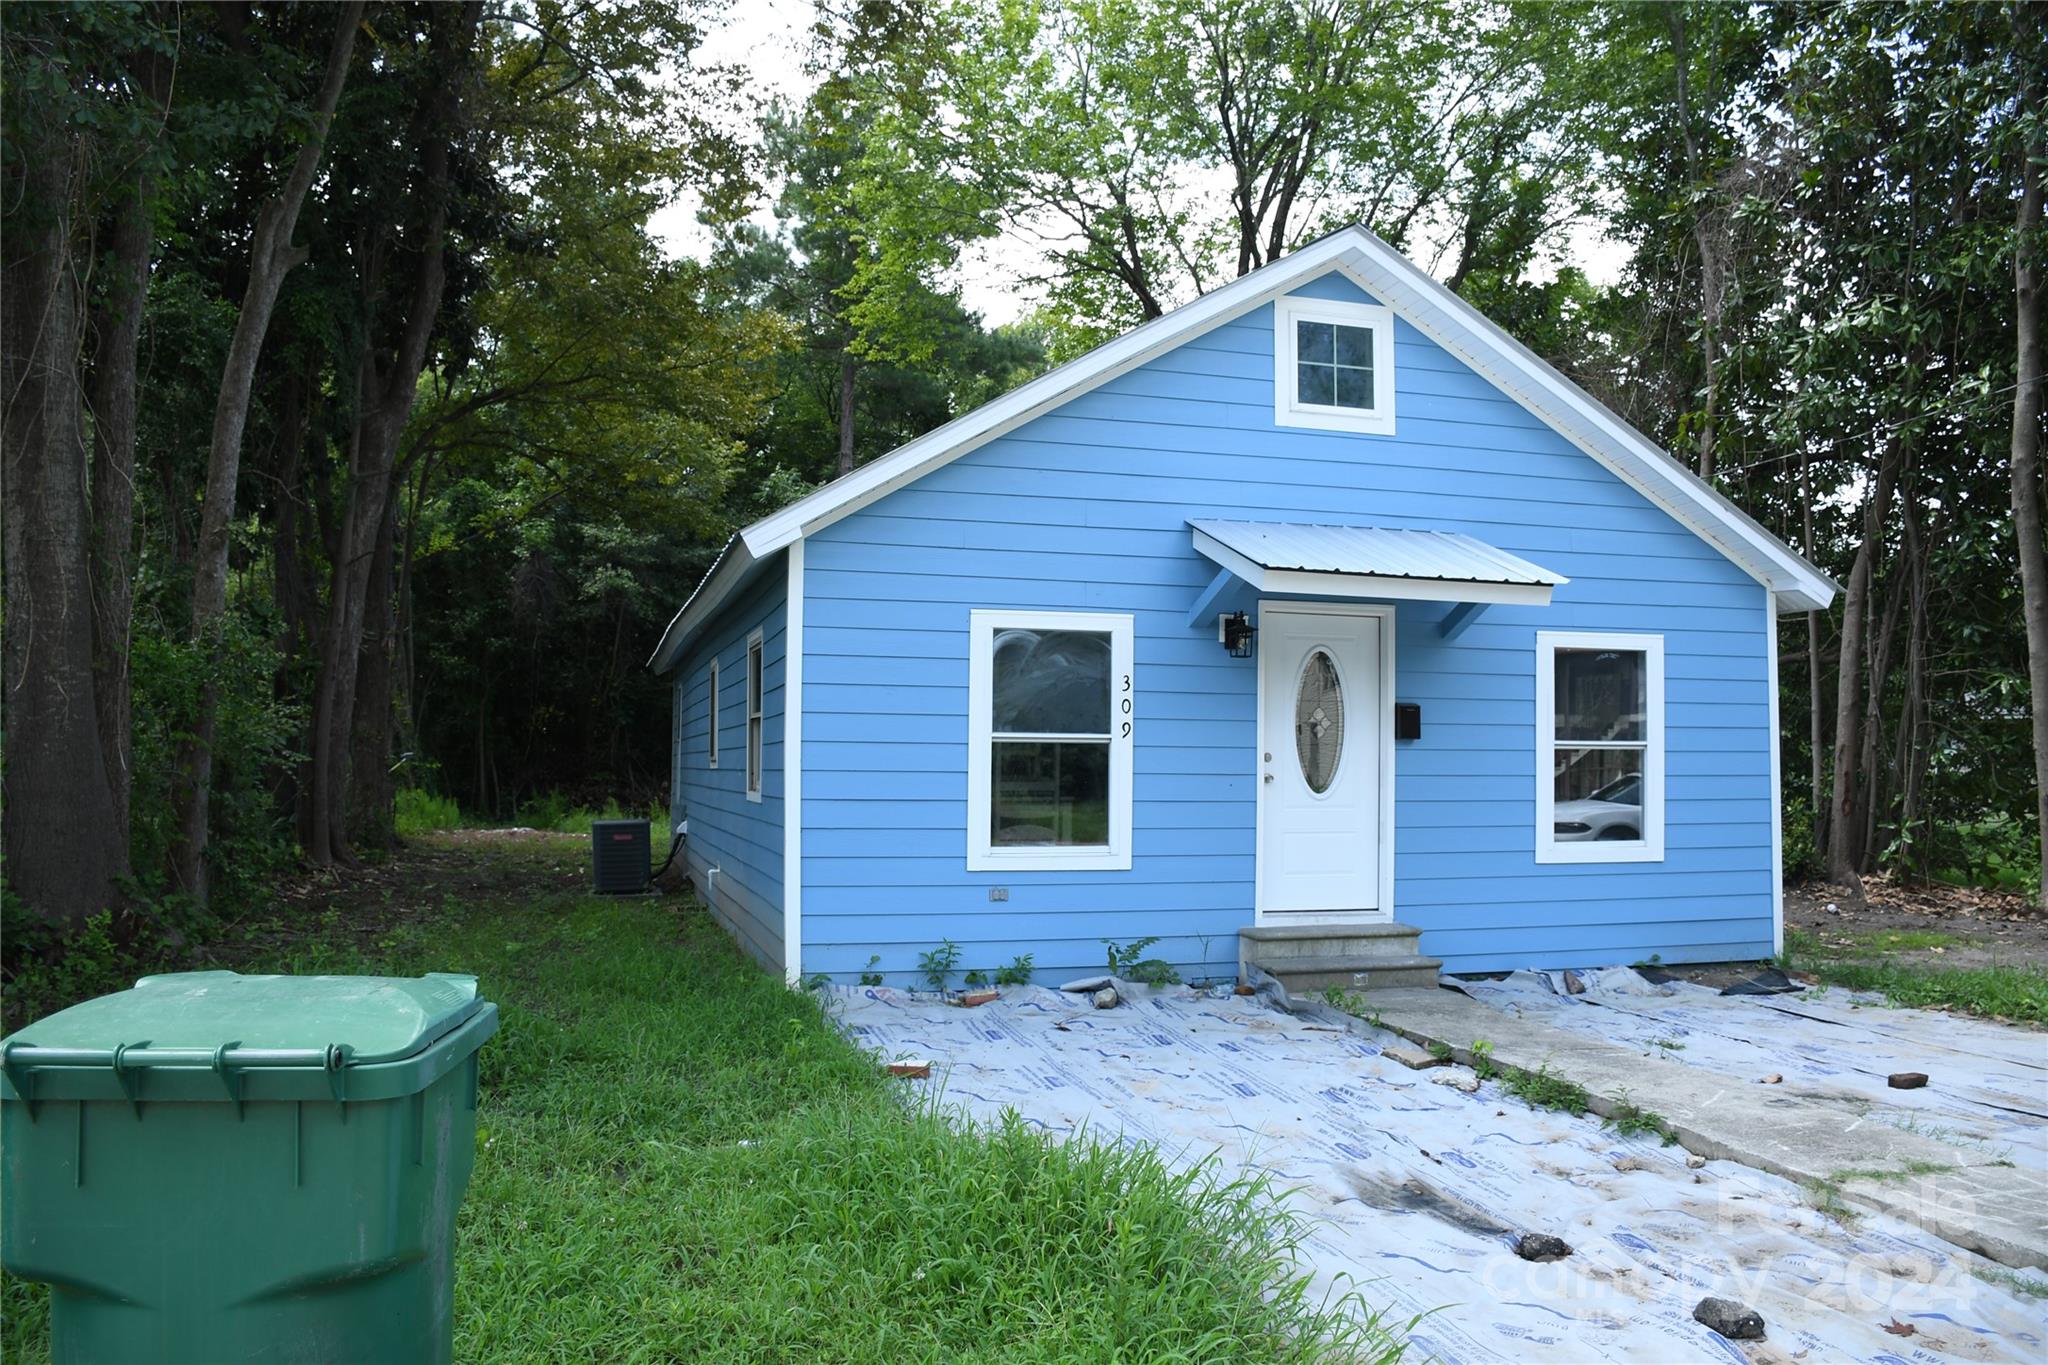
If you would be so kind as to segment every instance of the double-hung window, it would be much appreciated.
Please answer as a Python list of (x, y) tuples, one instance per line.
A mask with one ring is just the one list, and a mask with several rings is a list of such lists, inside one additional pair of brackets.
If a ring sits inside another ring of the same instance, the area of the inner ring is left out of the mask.
[(1131, 759), (1135, 713), (1131, 616), (1116, 614), (979, 610), (970, 612), (969, 787), (968, 869), (1121, 870), (1131, 866)]
[(758, 801), (762, 798), (764, 662), (763, 633), (756, 629), (747, 639), (746, 721), (746, 795), (749, 800)]
[(1658, 861), (1664, 857), (1664, 692), (1663, 639), (1656, 635), (1544, 631), (1537, 634), (1537, 726), (1536, 857), (1538, 862), (1575, 863)]
[(720, 722), (719, 665), (718, 658), (714, 657), (709, 661), (707, 708), (707, 767), (715, 769), (719, 766), (719, 726)]
[(1285, 296), (1275, 301), (1275, 420), (1279, 425), (1389, 435), (1394, 433), (1394, 365), (1392, 312), (1380, 305)]

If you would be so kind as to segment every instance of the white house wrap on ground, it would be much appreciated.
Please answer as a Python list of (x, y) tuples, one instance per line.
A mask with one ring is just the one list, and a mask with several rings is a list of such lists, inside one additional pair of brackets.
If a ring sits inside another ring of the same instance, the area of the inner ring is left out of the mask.
[(1103, 966), (1105, 943), (1145, 940), (1189, 977), (1232, 975), (1248, 957), (1294, 983), (1527, 967), (1758, 958), (1782, 943), (1775, 618), (1828, 605), (1830, 579), (1370, 232), (1351, 227), (1242, 278), (880, 458), (739, 533), (669, 626), (651, 663), (674, 678), (674, 800), (694, 881), (751, 954), (789, 975), (910, 977), (922, 952), (952, 939), (966, 968), (992, 969), (1026, 953), (1048, 978)]

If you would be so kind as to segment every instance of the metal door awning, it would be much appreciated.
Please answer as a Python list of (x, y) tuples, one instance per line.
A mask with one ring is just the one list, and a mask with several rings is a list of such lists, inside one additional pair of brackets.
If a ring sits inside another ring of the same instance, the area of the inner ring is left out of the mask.
[(1414, 600), (1455, 603), (1439, 627), (1445, 639), (1460, 633), (1489, 604), (1548, 606), (1553, 589), (1571, 580), (1466, 534), (1439, 530), (1190, 519), (1193, 549), (1220, 568), (1190, 610), (1189, 625), (1199, 624), (1234, 578), (1265, 595), (1371, 600)]

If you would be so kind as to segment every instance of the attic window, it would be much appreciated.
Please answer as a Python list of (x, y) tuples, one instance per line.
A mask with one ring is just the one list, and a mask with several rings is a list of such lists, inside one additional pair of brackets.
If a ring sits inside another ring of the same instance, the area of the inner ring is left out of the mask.
[(1277, 425), (1389, 435), (1394, 433), (1394, 385), (1391, 311), (1383, 306), (1287, 296), (1275, 302), (1275, 418)]

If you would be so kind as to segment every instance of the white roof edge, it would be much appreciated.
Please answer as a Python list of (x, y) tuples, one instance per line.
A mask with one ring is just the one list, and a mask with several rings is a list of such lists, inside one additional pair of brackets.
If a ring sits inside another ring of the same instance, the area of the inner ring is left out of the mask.
[(1768, 588), (1781, 612), (1826, 609), (1840, 586), (1720, 493), (1475, 309), (1367, 229), (1353, 225), (1335, 232), (1092, 350), (855, 470), (741, 530), (735, 538), (747, 563), (728, 574), (732, 543), (669, 626), (648, 665), (659, 671), (669, 666), (682, 643), (759, 561), (1016, 426), (1313, 276), (1337, 267), (1429, 336), (1469, 364)]
[[(1389, 284), (1410, 288), (1417, 297), (1410, 300), (1381, 297), (1416, 326), (1529, 407), (1532, 411), (1759, 580), (1780, 599), (1781, 610), (1826, 609), (1840, 586), (1700, 477), (1618, 417), (1610, 409), (1377, 236), (1355, 226), (1342, 231), (1355, 256), (1341, 264), (1368, 266), (1353, 279), (1369, 292), (1384, 296)], [(1460, 324), (1467, 346), (1430, 324), (1431, 312)], [(1536, 392), (1513, 382), (1525, 378)]]
[(1189, 336), (1253, 308), (1298, 281), (1337, 266), (1350, 245), (1342, 231), (1314, 242), (1272, 264), (1239, 278), (1186, 305), (1123, 334), (822, 487), (740, 532), (757, 558), (827, 524), (1029, 418), (1181, 342)]
[(669, 623), (645, 666), (658, 675), (672, 667), (690, 638), (723, 604), (733, 591), (750, 576), (760, 559), (750, 553), (741, 536), (737, 534), (729, 539), (693, 592)]

